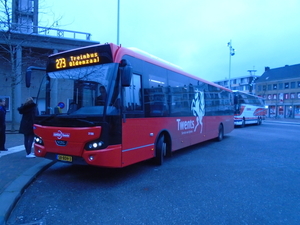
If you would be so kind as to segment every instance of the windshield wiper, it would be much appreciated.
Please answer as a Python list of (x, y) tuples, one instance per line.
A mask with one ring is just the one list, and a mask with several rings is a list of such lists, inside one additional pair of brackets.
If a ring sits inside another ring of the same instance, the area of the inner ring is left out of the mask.
[(91, 121), (85, 120), (86, 119), (74, 118), (78, 121), (87, 123), (91, 125), (95, 125), (95, 123)]
[(46, 121), (54, 119), (56, 117), (57, 117), (58, 114), (53, 114), (49, 116), (47, 116), (47, 117), (42, 119), (40, 122), (41, 123), (46, 122)]

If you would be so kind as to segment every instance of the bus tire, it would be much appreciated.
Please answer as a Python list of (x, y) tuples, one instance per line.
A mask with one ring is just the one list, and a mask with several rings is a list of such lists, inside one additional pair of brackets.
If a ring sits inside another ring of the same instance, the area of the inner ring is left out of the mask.
[(262, 121), (261, 117), (258, 117), (257, 125), (261, 125)]
[(155, 148), (155, 152), (154, 163), (157, 165), (162, 165), (164, 160), (164, 158), (166, 155), (167, 145), (165, 141), (164, 135), (160, 135), (156, 144)]
[(218, 130), (218, 137), (215, 139), (220, 142), (221, 141), (223, 140), (224, 136), (224, 129), (222, 124), (220, 124)]
[(244, 128), (245, 126), (245, 119), (243, 118), (241, 126), (241, 128)]

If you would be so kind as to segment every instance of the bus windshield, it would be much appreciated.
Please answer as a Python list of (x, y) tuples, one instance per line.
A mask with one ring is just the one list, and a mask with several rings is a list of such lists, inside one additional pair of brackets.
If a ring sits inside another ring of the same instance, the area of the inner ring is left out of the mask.
[(103, 64), (84, 67), (67, 69), (53, 72), (48, 72), (48, 75), (41, 85), (37, 100), (39, 112), (40, 115), (63, 115), (68, 116), (81, 115), (90, 116), (88, 115), (97, 116), (102, 116), (105, 112), (108, 114), (113, 114), (118, 112), (114, 104), (119, 96), (117, 83), (116, 81), (117, 77), (118, 63), (109, 63), (107, 64)]

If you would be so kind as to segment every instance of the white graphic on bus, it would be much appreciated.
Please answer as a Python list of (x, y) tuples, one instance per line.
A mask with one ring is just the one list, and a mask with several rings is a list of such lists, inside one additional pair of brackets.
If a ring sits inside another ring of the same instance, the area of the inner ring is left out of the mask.
[(193, 113), (193, 114), (196, 118), (197, 123), (196, 124), (194, 129), (194, 133), (196, 131), (198, 126), (201, 125), (200, 133), (202, 133), (203, 129), (203, 124), (202, 120), (204, 115), (205, 115), (205, 105), (204, 96), (204, 92), (200, 91), (199, 92), (196, 88), (195, 93), (195, 95), (193, 101), (192, 99), (191, 109)]

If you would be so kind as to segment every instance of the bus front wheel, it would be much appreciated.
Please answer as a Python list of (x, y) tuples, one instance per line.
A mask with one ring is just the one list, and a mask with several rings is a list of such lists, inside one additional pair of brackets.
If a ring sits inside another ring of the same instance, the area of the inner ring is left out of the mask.
[(157, 165), (162, 165), (163, 163), (164, 158), (166, 155), (167, 145), (165, 141), (164, 135), (161, 135), (158, 139), (157, 143), (156, 144), (155, 154), (156, 154), (154, 159), (154, 163)]
[(243, 118), (241, 126), (241, 128), (244, 128), (245, 126), (245, 119)]

